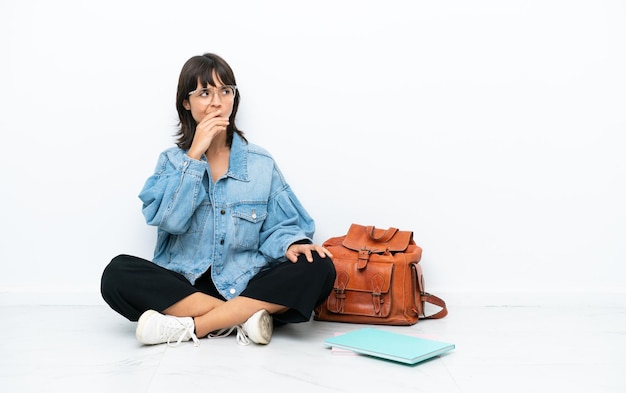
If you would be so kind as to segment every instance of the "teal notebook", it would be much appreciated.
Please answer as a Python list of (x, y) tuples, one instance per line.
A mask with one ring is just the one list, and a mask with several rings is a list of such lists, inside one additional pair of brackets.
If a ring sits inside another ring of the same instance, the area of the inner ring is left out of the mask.
[(374, 328), (363, 328), (327, 339), (323, 343), (328, 346), (353, 351), (357, 353), (373, 356), (409, 364), (414, 364), (439, 355), (454, 349), (454, 344), (392, 332)]

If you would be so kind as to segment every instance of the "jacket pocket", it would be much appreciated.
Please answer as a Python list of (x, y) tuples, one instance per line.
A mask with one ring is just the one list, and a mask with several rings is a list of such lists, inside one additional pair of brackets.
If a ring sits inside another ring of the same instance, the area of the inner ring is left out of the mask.
[(235, 238), (234, 240), (237, 247), (248, 249), (255, 249), (259, 247), (260, 239), (260, 231), (263, 223), (267, 216), (267, 209), (265, 205), (241, 205), (235, 208), (232, 215), (235, 232)]

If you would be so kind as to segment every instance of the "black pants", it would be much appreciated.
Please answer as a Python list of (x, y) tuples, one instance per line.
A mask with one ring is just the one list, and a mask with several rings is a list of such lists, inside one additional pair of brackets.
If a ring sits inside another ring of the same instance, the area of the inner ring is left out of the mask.
[[(191, 294), (199, 292), (224, 300), (215, 287), (211, 279), (209, 271), (199, 278), (193, 285), (182, 275), (159, 266), (148, 260), (128, 255), (119, 255), (112, 260), (104, 270), (101, 281), (101, 293), (105, 301), (117, 312), (131, 321), (137, 321), (141, 314), (150, 309), (161, 312)], [(263, 301), (288, 307), (289, 311), (272, 316), (277, 324), (303, 322), (310, 320), (314, 308), (325, 300), (332, 289), (336, 273), (331, 258), (322, 258), (314, 251), (314, 262), (310, 264), (302, 254), (297, 263), (285, 262), (269, 270), (263, 271), (253, 277), (241, 295)]]

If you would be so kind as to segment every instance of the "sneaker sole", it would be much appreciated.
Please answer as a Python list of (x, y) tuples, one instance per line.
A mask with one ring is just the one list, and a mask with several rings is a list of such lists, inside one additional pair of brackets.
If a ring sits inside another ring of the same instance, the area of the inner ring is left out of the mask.
[(143, 344), (149, 345), (156, 344), (151, 342), (147, 342), (143, 337), (143, 333), (147, 322), (154, 314), (158, 314), (158, 312), (153, 310), (148, 310), (141, 315), (138, 321), (136, 329), (136, 337), (139, 342)]
[[(262, 310), (256, 313), (260, 315), (256, 318), (258, 318), (258, 320), (254, 322), (259, 326), (258, 335), (249, 336), (249, 339), (258, 344), (267, 344), (270, 342), (273, 331), (273, 323), (271, 315), (265, 310)], [(255, 315), (252, 317), (256, 317), (256, 314)]]

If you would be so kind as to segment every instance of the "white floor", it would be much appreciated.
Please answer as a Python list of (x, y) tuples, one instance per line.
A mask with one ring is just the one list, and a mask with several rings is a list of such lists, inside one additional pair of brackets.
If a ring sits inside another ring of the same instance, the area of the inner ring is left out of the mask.
[(0, 345), (0, 390), (5, 393), (21, 392), (210, 392), (426, 392), (524, 392), (626, 392), (626, 307), (449, 307), (450, 315), (442, 320), (424, 320), (411, 327), (383, 327), (388, 330), (424, 336), (456, 344), (456, 350), (414, 367), (360, 355), (334, 353), (322, 344), (323, 340), (339, 332), (347, 332), (362, 326), (312, 321), (276, 329), (270, 345), (238, 346), (234, 336), (220, 339), (204, 339), (198, 348), (187, 342), (173, 349), (165, 345), (141, 346), (134, 338), (134, 325), (104, 306), (1, 306), (0, 323), (3, 341)]

